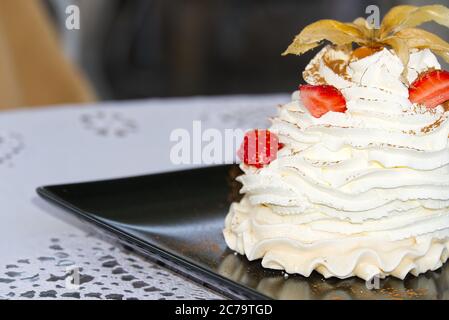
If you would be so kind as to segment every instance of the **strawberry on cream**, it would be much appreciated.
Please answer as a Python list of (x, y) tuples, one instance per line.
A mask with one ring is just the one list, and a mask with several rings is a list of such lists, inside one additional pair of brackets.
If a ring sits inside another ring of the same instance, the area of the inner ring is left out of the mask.
[(229, 247), (252, 260), (261, 259), (264, 267), (308, 276), (314, 269), (327, 277), (345, 278), (355, 276), (366, 279), (391, 275), (403, 279), (409, 272), (415, 275), (439, 268), (447, 260), (449, 251), (449, 112), (442, 104), (430, 109), (409, 100), (409, 84), (416, 80), (419, 74), (428, 70), (441, 68), (431, 50), (412, 51), (405, 75), (403, 64), (393, 51), (384, 48), (362, 58), (355, 58), (351, 53), (328, 46), (321, 50), (305, 69), (304, 78), (309, 85), (329, 85), (339, 89), (346, 102), (346, 112), (327, 112), (319, 117), (313, 116), (305, 106), (298, 91), (293, 93), (291, 102), (281, 106), (269, 130), (277, 135), (283, 147), (274, 161), (260, 168), (241, 164), (244, 174), (237, 179), (244, 185), (240, 192), (245, 194), (242, 202), (232, 204), (225, 222), (224, 237)]

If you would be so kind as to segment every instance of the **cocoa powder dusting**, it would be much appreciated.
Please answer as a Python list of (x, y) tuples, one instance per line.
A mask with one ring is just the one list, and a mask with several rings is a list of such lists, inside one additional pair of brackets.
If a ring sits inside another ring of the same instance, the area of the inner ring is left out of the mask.
[(446, 118), (442, 116), (433, 123), (427, 126), (422, 128), (421, 131), (423, 133), (428, 133), (439, 127), (443, 121), (443, 120), (447, 119)]
[(345, 61), (340, 59), (334, 60), (330, 60), (326, 55), (322, 58), (327, 67), (329, 67), (334, 73), (347, 80), (351, 79), (347, 73), (347, 68), (348, 64), (347, 61)]
[(326, 80), (320, 75), (319, 70), (319, 64), (317, 63), (315, 63), (305, 70), (303, 72), (303, 78), (305, 79), (309, 78), (313, 79), (316, 84), (322, 85), (326, 84)]
[(447, 101), (441, 105), (443, 106), (445, 112), (448, 111), (449, 111), (449, 101)]

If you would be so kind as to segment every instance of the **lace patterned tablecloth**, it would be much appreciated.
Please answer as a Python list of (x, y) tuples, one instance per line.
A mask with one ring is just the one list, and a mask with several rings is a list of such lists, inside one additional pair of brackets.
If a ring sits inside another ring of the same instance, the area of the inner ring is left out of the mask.
[[(129, 102), (116, 102), (77, 106), (66, 106), (34, 110), (28, 110), (0, 113), (0, 299), (51, 299), (56, 298), (77, 299), (81, 298), (100, 299), (220, 299), (218, 295), (164, 268), (109, 243), (62, 218), (66, 216), (58, 209), (38, 197), (35, 192), (36, 186), (111, 178), (181, 169), (192, 165), (177, 166), (171, 163), (169, 156), (172, 143), (169, 139), (170, 133), (174, 128), (184, 128), (192, 132), (192, 121), (200, 119), (203, 129), (209, 128), (226, 129), (262, 127), (268, 126), (267, 117), (276, 113), (275, 105), (288, 101), (288, 95), (273, 95), (269, 96), (239, 96), (204, 98), (155, 99)], [(74, 289), (67, 285), (67, 278), (75, 267), (79, 270), (80, 288)]]

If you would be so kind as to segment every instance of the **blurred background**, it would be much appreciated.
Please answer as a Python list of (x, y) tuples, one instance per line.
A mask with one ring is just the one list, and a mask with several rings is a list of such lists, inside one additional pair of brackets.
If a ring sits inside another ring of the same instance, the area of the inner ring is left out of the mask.
[[(7, 2), (18, 2), (24, 8), (35, 2), (39, 2), (46, 19), (53, 30), (62, 51), (81, 71), (69, 70), (74, 81), (64, 85), (62, 80), (55, 80), (57, 91), (65, 90), (74, 83), (84, 82), (77, 90), (57, 99), (51, 99), (52, 91), (47, 85), (45, 97), (24, 99), (9, 103), (0, 103), (0, 108), (25, 105), (32, 105), (99, 100), (111, 100), (200, 95), (248, 94), (290, 92), (302, 81), (301, 71), (317, 50), (300, 57), (291, 56), (281, 57), (281, 53), (304, 26), (320, 18), (331, 18), (349, 22), (365, 13), (366, 6), (372, 4), (379, 5), (382, 17), (389, 8), (398, 4), (448, 4), (447, 0), (420, 1), (370, 0), (317, 0), (311, 1), (279, 0), (73, 0), (0, 0), (0, 58), (2, 47), (2, 23), (16, 16), (17, 10), (9, 13), (1, 8)], [(42, 38), (29, 32), (16, 23), (16, 44), (22, 51), (25, 59), (31, 60), (34, 66), (46, 58), (23, 48), (22, 42), (41, 42)], [(65, 26), (67, 16), (66, 9), (72, 3), (80, 8), (80, 30), (68, 30)], [(45, 85), (50, 67), (35, 71), (37, 85)], [(435, 25), (423, 26), (427, 29), (436, 32), (446, 41), (449, 37), (449, 30)], [(24, 69), (22, 61), (14, 61), (15, 54), (10, 54), (12, 68)], [(0, 60), (0, 87), (2, 73), (7, 72)], [(55, 59), (49, 62), (54, 66), (59, 62)], [(3, 44), (3, 49), (9, 45), (7, 39)], [(3, 27), (3, 33), (12, 32), (7, 30)]]

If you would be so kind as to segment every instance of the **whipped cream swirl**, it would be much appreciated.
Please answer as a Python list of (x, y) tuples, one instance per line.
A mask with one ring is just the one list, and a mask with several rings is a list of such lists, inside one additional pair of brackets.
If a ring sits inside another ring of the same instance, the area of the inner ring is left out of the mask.
[(313, 117), (303, 105), (298, 92), (293, 93), (291, 102), (281, 106), (277, 117), (272, 120), (271, 131), (277, 133), (284, 146), (278, 153), (278, 159), (261, 169), (240, 165), (245, 173), (237, 179), (244, 185), (240, 192), (246, 194), (241, 202), (232, 204), (225, 222), (224, 236), (229, 247), (253, 260), (262, 258), (262, 265), (268, 268), (279, 269), (308, 276), (314, 269), (327, 277), (335, 276), (341, 278), (356, 276), (366, 279), (376, 276), (392, 275), (402, 279), (409, 273), (416, 275), (439, 268), (448, 259), (449, 245), (449, 111), (442, 105), (432, 109), (411, 103), (408, 98), (408, 89), (404, 82), (412, 82), (420, 73), (429, 69), (441, 69), (437, 59), (428, 49), (411, 52), (407, 73), (407, 79), (403, 79), (403, 66), (399, 58), (390, 50), (384, 49), (362, 59), (353, 59), (351, 54), (328, 46), (322, 49), (304, 70), (304, 79), (310, 84), (330, 84), (339, 89), (347, 101), (346, 113), (329, 112), (319, 118)]

